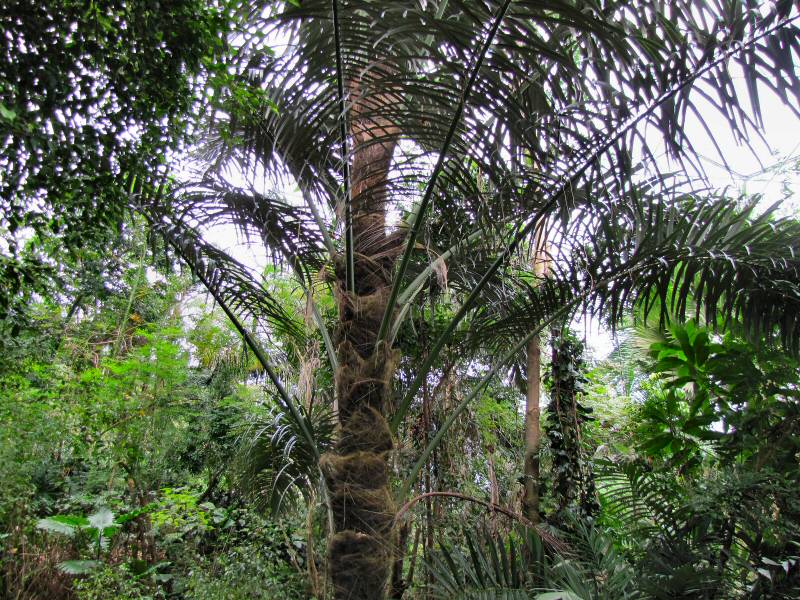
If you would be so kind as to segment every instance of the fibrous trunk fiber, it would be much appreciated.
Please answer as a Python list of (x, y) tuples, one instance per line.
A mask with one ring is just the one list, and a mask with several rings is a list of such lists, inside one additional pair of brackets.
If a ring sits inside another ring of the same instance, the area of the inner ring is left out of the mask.
[(386, 235), (385, 224), (388, 172), (398, 130), (379, 114), (392, 98), (379, 93), (367, 100), (360, 83), (349, 86), (353, 98), (351, 132), (355, 145), (352, 158), (352, 222), (354, 245), (354, 289), (347, 289), (344, 258), (337, 263), (335, 293), (339, 311), (339, 323), (336, 333), (337, 351), (339, 364), (336, 379), (340, 435), (334, 452), (323, 456), (321, 463), (331, 500), (335, 532), (329, 543), (328, 568), (337, 600), (378, 600), (383, 597), (396, 546), (393, 534), (395, 509), (390, 493), (388, 457), (394, 443), (386, 418), (392, 380), (398, 360), (395, 352), (385, 343), (377, 344), (377, 333), (388, 302), (397, 247), (396, 238)]
[(395, 510), (389, 490), (389, 472), (387, 459), (393, 443), (385, 412), (397, 359), (394, 352), (384, 344), (375, 345), (376, 334), (386, 305), (388, 287), (381, 285), (364, 293), (336, 290), (340, 313), (340, 325), (337, 333), (339, 366), (336, 379), (339, 408), (340, 435), (335, 452), (322, 457), (322, 467), (329, 490), (334, 518), (335, 532), (329, 544), (329, 571), (337, 598), (352, 600), (376, 600), (382, 597), (393, 555), (392, 533)]

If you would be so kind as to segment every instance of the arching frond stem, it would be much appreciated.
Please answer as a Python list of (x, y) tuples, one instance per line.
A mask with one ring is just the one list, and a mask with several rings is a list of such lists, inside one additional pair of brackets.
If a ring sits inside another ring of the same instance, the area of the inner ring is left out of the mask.
[[(330, 334), (318, 309), (316, 302), (309, 296), (311, 304), (312, 315), (319, 331), (323, 338), (323, 342), (333, 371), (335, 372), (338, 367), (338, 360), (336, 356), (335, 349)], [(307, 289), (306, 294), (310, 293)]]
[(336, 253), (335, 246), (326, 227), (314, 200), (309, 192), (303, 190), (302, 194), (314, 221), (318, 228), (322, 237), (325, 246), (331, 260), (335, 257)]
[[(301, 415), (297, 407), (258, 343), (233, 312), (222, 297), (216, 293), (215, 289), (199, 270), (194, 268), (179, 246), (173, 240), (169, 239), (170, 244), (176, 252), (192, 270), (204, 286), (212, 295), (241, 337), (254, 354), (278, 392), (285, 407), (299, 426), (308, 445), (312, 450), (315, 460), (319, 465), (320, 454), (317, 442), (307, 425), (305, 418)], [(329, 531), (333, 531), (333, 514), (327, 488), (325, 484), (324, 477), (320, 476), (320, 484), (327, 515), (328, 527)]]
[(247, 346), (254, 354), (276, 389), (285, 407), (300, 426), (306, 440), (315, 453), (315, 457), (319, 460), (319, 452), (314, 437), (308, 429), (305, 421), (267, 357), (256, 340), (244, 326), (240, 320), (230, 308), (225, 300), (199, 270), (195, 268), (178, 244), (170, 239), (168, 241), (175, 251), (191, 269), (221, 308), (242, 338)]
[(346, 287), (349, 292), (355, 290), (354, 270), (354, 249), (352, 215), (351, 180), (349, 161), (346, 103), (344, 89), (341, 36), (338, 1), (332, 0), (332, 6), (336, 61), (337, 88), (341, 145), (344, 200), (344, 210)]
[(425, 189), (420, 205), (405, 241), (405, 249), (398, 268), (378, 333), (376, 344), (385, 340), (388, 332), (395, 305), (405, 273), (408, 267), (420, 229), (425, 220), (426, 210), (435, 190), (436, 184), (462, 116), (463, 112), (487, 53), (493, 42), (512, 0), (505, 0), (497, 12), (491, 27), (472, 68), (470, 75), (463, 88), (449, 127), (441, 148), (435, 165)]

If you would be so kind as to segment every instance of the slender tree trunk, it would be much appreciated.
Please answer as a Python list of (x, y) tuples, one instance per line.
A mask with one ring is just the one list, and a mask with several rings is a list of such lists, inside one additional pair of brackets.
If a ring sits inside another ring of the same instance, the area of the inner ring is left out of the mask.
[[(540, 335), (535, 335), (527, 344), (527, 387), (524, 432), (524, 479), (523, 516), (536, 525), (540, 520), (539, 501), (541, 428), (540, 423), (541, 365)], [(534, 274), (538, 277), (546, 276), (549, 270), (549, 259), (546, 238), (546, 223), (536, 229), (534, 240), (534, 247), (532, 263)]]
[(541, 361), (540, 336), (536, 335), (529, 341), (527, 349), (528, 358), (527, 365), (527, 373), (528, 383), (527, 388), (524, 433), (525, 448), (524, 455), (524, 481), (523, 514), (528, 520), (535, 524), (540, 521), (539, 502), (540, 457), (539, 453), (541, 433), (540, 424), (540, 397)]
[(411, 526), (407, 523), (402, 525), (398, 533), (397, 554), (394, 558), (389, 597), (393, 600), (400, 600), (407, 588), (410, 584), (404, 580), (403, 575), (404, 561), (407, 544)]
[[(430, 598), (430, 585), (432, 581), (432, 575), (429, 567), (431, 560), (430, 554), (434, 545), (434, 509), (433, 500), (430, 496), (425, 503), (425, 536), (423, 544), (423, 551), (425, 562), (425, 599)], [(422, 402), (422, 447), (428, 446), (432, 423), (431, 406), (431, 396), (426, 378), (422, 386), (423, 397)], [(430, 493), (433, 489), (432, 480), (433, 465), (436, 455), (435, 450), (425, 464), (425, 470), (423, 488), (425, 493)]]
[[(377, 345), (377, 333), (389, 296), (397, 244), (385, 231), (388, 170), (396, 142), (397, 128), (380, 115), (392, 99), (388, 94), (368, 94), (367, 86), (377, 84), (363, 80), (350, 83), (349, 90), (352, 101), (350, 131), (353, 144), (351, 178), (355, 289), (347, 289), (345, 259), (337, 260), (335, 292), (339, 313), (336, 341), (339, 364), (336, 379), (340, 433), (334, 452), (323, 456), (321, 466), (329, 488), (335, 530), (328, 547), (328, 569), (333, 585), (335, 598), (339, 600), (378, 600), (383, 598), (396, 544), (393, 528), (395, 510), (389, 488), (388, 455), (394, 445), (386, 417), (392, 382), (398, 360), (395, 351), (383, 344)], [(379, 76), (379, 69), (372, 69), (371, 77)]]
[[(493, 445), (489, 445), (486, 449), (487, 457), (487, 473), (489, 481), (490, 501), (490, 506), (500, 506), (500, 491), (497, 479), (495, 466), (494, 455), (495, 450)], [(495, 538), (498, 534), (500, 530), (500, 525), (497, 513), (492, 510), (489, 515), (488, 528), (491, 536)]]
[(419, 526), (415, 526), (415, 530), (407, 578), (407, 586), (410, 587), (413, 585), (418, 552), (422, 530)]

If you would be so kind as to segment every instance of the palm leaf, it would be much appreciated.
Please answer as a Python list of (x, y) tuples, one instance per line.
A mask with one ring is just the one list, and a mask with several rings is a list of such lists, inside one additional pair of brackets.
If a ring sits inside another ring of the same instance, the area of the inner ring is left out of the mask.
[(191, 216), (195, 228), (203, 228), (232, 224), (249, 240), (256, 238), (272, 256), (273, 261), (280, 263), (291, 259), (301, 270), (307, 282), (312, 282), (314, 272), (322, 269), (325, 263), (325, 245), (323, 233), (318, 230), (315, 219), (307, 208), (292, 205), (285, 199), (273, 193), (261, 193), (239, 187), (221, 179), (212, 179), (195, 184), (175, 196), (172, 209), (175, 214), (186, 214)]
[[(530, 597), (528, 589), (535, 582), (530, 578), (532, 574), (545, 574), (547, 563), (541, 541), (533, 531), (525, 531), (529, 552), (516, 552), (513, 537), (496, 539), (482, 531), (465, 529), (463, 538), (468, 550), (446, 543), (441, 545), (438, 552), (432, 553), (427, 565), (434, 581), (429, 590), (433, 598), (457, 598), (465, 600), (526, 600)], [(529, 557), (538, 562), (527, 562)]]
[(294, 505), (297, 495), (308, 496), (319, 479), (318, 457), (331, 447), (335, 424), (332, 413), (321, 403), (316, 403), (311, 413), (299, 408), (306, 430), (310, 432), (315, 445), (310, 446), (304, 431), (294, 419), (288, 417), (283, 410), (273, 409), (255, 418), (245, 425), (240, 436), (240, 448), (234, 464), (235, 481), (239, 489), (260, 506), (270, 510), (274, 514), (279, 514)]
[[(281, 327), (284, 334), (302, 339), (303, 331), (273, 298), (266, 288), (259, 286), (246, 268), (225, 253), (203, 241), (193, 229), (182, 223), (172, 224), (161, 206), (163, 186), (159, 186), (152, 201), (138, 204), (137, 209), (147, 217), (154, 232), (161, 235), (213, 297), (242, 338), (245, 344), (254, 354), (278, 393), (279, 404), (287, 417), (298, 427), (308, 448), (316, 449), (317, 442), (297, 402), (290, 396), (269, 359), (255, 338), (243, 324), (239, 315), (251, 316), (256, 323), (259, 317), (271, 318), (272, 327)], [(147, 197), (145, 184), (139, 183), (138, 194), (143, 197)]]
[(792, 219), (775, 219), (775, 207), (759, 213), (755, 202), (744, 203), (723, 197), (698, 198), (685, 195), (675, 200), (675, 208), (665, 208), (659, 198), (640, 195), (638, 201), (625, 207), (610, 202), (605, 209), (596, 211), (589, 222), (573, 221), (569, 228), (556, 228), (557, 239), (567, 240), (552, 258), (551, 276), (540, 281), (518, 277), (493, 298), (488, 292), (472, 319), (473, 338), (497, 350), (497, 343), (518, 338), (540, 323), (554, 310), (569, 302), (594, 313), (613, 326), (623, 323), (631, 308), (641, 306), (643, 314), (663, 321), (701, 316), (709, 323), (745, 322), (752, 338), (776, 336), (790, 350), (797, 352), (800, 314), (800, 269), (798, 240), (800, 225)]
[[(314, 0), (257, 15), (252, 28), (288, 36), (288, 47), (280, 56), (262, 60), (265, 53), (255, 42), (243, 48), (241, 71), (267, 91), (278, 109), (253, 116), (256, 121), (240, 128), (245, 143), (268, 168), (278, 159), (333, 205), (342, 189), (335, 181), (341, 162), (342, 95), (336, 88), (373, 74), (349, 102), (366, 116), (390, 118), (423, 154), (444, 160), (436, 192), (449, 185), (463, 199), (481, 200), (471, 169), (479, 169), (492, 190), (502, 190), (529, 206), (562, 181), (636, 115), (642, 126), (656, 126), (674, 155), (694, 158), (683, 128), (687, 112), (704, 109), (712, 87), (699, 85), (698, 72), (724, 95), (715, 105), (743, 141), (759, 122), (757, 83), (770, 83), (786, 101), (797, 100), (798, 87), (790, 56), (797, 50), (796, 27), (787, 17), (786, 2), (760, 8), (738, 4), (725, 12), (708, 3), (684, 1), (669, 9), (657, 2), (641, 2), (633, 12), (625, 3), (608, 4), (602, 13), (590, 3), (513, 2), (500, 23), (490, 52), (479, 42), (503, 3), (418, 2), (404, 1), (389, 4), (362, 0), (337, 2), (338, 17), (331, 26), (329, 2)], [(593, 183), (606, 153), (615, 158), (620, 176), (628, 178), (632, 152), (637, 145), (650, 157), (658, 153), (637, 129), (631, 129), (592, 160), (585, 179)], [(727, 64), (719, 58), (727, 53), (738, 58), (748, 80), (751, 100), (744, 105), (731, 91)], [(394, 202), (430, 178), (424, 170), (401, 171), (390, 181)], [(473, 83), (465, 87), (464, 64), (476, 64)], [(467, 89), (473, 91), (466, 106), (458, 97)], [(372, 144), (384, 141), (376, 130)]]
[(302, 340), (303, 330), (286, 311), (279, 300), (274, 297), (266, 286), (258, 283), (247, 267), (214, 246), (206, 242), (192, 229), (156, 224), (153, 228), (155, 232), (163, 236), (175, 251), (218, 302), (224, 302), (228, 309), (243, 317), (253, 319), (266, 319), (271, 325), (287, 335)]

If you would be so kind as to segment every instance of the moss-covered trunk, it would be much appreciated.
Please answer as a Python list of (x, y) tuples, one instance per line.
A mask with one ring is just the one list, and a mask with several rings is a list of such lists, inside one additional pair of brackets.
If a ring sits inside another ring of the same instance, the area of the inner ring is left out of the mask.
[[(388, 458), (393, 442), (386, 416), (397, 359), (395, 352), (384, 344), (376, 344), (378, 329), (388, 301), (397, 244), (385, 233), (385, 218), (388, 173), (397, 133), (389, 122), (378, 117), (381, 98), (373, 96), (369, 102), (356, 98), (351, 109), (351, 134), (354, 145), (352, 156), (352, 209), (355, 289), (347, 290), (344, 259), (337, 266), (336, 295), (339, 311), (336, 339), (339, 364), (336, 380), (339, 413), (340, 435), (334, 452), (323, 456), (322, 466), (330, 492), (336, 532), (329, 543), (328, 570), (333, 583), (335, 598), (343, 600), (378, 600), (383, 597), (393, 556), (393, 525), (395, 510), (390, 493)], [(358, 90), (351, 87), (351, 96), (357, 96)]]

